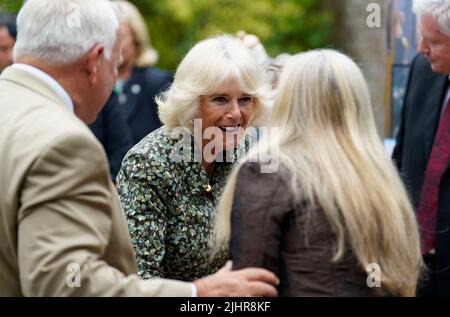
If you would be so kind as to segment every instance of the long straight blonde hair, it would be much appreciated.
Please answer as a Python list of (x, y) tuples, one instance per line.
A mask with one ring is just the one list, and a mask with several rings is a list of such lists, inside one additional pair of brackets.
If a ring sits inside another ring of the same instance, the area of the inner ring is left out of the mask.
[(350, 246), (364, 271), (371, 263), (377, 263), (382, 269), (381, 281), (384, 289), (395, 295), (414, 296), (422, 264), (418, 229), (413, 210), (398, 173), (386, 152), (376, 131), (368, 87), (360, 69), (349, 57), (332, 50), (317, 50), (293, 56), (286, 66), (280, 80), (280, 85), (271, 120), (271, 127), (281, 127), (276, 135), (263, 137), (260, 143), (232, 173), (219, 203), (215, 226), (216, 246), (228, 244), (230, 236), (230, 216), (237, 175), (242, 164), (262, 153), (275, 153), (278, 149), (280, 165), (292, 176), (291, 189), (296, 202), (307, 202), (310, 214), (319, 207), (323, 210), (337, 237), (337, 251), (332, 261), (339, 261), (344, 254), (346, 245)]

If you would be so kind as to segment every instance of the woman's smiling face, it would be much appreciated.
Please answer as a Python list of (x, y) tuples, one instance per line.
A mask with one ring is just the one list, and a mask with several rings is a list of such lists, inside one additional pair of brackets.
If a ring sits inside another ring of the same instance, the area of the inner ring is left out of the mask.
[[(236, 81), (230, 80), (219, 86), (214, 93), (207, 96), (202, 96), (200, 104), (200, 114), (202, 122), (203, 142), (203, 147), (213, 140), (220, 143), (215, 146), (221, 146), (223, 151), (229, 150), (236, 147), (240, 138), (242, 137), (254, 112), (254, 105), (255, 101), (253, 96), (244, 92)], [(217, 154), (222, 151), (216, 151), (215, 154)], [(217, 137), (222, 139), (221, 143), (220, 139), (216, 140)]]

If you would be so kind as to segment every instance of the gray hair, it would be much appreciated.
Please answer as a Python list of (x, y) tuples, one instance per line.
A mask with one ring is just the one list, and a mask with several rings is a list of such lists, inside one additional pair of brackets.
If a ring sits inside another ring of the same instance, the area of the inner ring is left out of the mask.
[(442, 32), (446, 35), (450, 37), (450, 0), (413, 0), (413, 12), (419, 16), (426, 15), (430, 15), (436, 18)]
[(15, 59), (28, 56), (38, 59), (42, 62), (61, 65), (68, 64), (77, 60), (83, 56), (98, 43), (105, 45), (105, 57), (110, 59), (116, 39), (116, 35), (119, 28), (119, 22), (117, 14), (110, 2), (105, 0), (28, 0), (20, 10), (17, 20), (18, 35), (13, 54)]

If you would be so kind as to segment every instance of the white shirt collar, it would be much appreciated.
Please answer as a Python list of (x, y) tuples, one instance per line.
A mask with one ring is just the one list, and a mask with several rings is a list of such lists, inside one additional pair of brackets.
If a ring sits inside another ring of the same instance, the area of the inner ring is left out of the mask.
[(27, 64), (15, 63), (11, 67), (20, 69), (32, 74), (48, 84), (62, 99), (65, 103), (69, 110), (74, 111), (74, 106), (72, 101), (69, 95), (61, 85), (57, 81), (47, 74), (41, 70), (33, 66)]
[[(450, 98), (450, 85), (448, 85), (447, 92), (444, 98), (444, 99), (442, 107), (441, 116), (442, 117), (448, 105)], [(450, 77), (449, 75), (449, 79), (450, 81)]]

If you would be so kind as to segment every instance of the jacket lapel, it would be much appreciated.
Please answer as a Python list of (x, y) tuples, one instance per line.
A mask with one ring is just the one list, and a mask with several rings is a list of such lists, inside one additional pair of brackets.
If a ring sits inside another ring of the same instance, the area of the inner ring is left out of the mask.
[(58, 95), (51, 86), (44, 81), (37, 77), (35, 75), (24, 70), (12, 67), (7, 67), (3, 72), (0, 79), (6, 80), (25, 87), (51, 100), (55, 103), (63, 107), (69, 111), (64, 100)]
[(429, 91), (429, 94), (425, 104), (430, 106), (429, 110), (428, 115), (425, 119), (425, 152), (427, 159), (431, 154), (432, 148), (434, 143), (434, 139), (437, 131), (441, 115), (442, 107), (443, 102), (447, 92), (448, 76), (444, 75), (440, 75), (435, 78), (435, 80), (430, 87), (434, 87)]
[[(144, 81), (142, 78), (142, 73), (138, 71), (135, 67), (133, 70), (132, 76), (129, 81), (125, 84), (124, 89), (126, 96), (126, 102), (123, 106), (124, 108), (124, 112), (129, 123), (133, 121), (137, 114), (139, 110), (139, 100), (143, 92), (144, 86), (143, 88)], [(139, 93), (135, 90), (139, 86)]]

